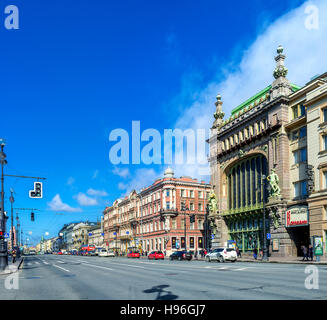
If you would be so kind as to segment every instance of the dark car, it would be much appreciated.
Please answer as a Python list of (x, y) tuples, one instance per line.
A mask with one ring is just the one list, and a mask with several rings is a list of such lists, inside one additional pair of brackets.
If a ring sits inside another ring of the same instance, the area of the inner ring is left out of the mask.
[(192, 255), (191, 253), (184, 250), (182, 251), (177, 251), (171, 254), (170, 256), (170, 260), (186, 260), (190, 261), (192, 259)]

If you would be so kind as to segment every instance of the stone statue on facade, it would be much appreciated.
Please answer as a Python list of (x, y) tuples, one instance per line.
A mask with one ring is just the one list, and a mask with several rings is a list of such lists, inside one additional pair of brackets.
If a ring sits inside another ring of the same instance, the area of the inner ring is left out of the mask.
[(278, 175), (275, 173), (275, 169), (271, 169), (271, 173), (267, 178), (268, 182), (269, 181), (271, 189), (270, 196), (273, 197), (277, 197), (281, 195), (280, 193), (279, 180)]
[(215, 215), (217, 213), (218, 209), (218, 202), (216, 194), (215, 194), (213, 189), (212, 189), (209, 195), (209, 201), (208, 199), (209, 208), (209, 215)]

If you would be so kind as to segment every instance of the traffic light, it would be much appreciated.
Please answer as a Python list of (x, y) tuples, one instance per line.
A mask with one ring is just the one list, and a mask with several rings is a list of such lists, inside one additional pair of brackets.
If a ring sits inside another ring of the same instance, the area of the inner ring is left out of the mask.
[(190, 216), (190, 223), (194, 223), (195, 221), (195, 215), (194, 214)]
[(29, 193), (29, 197), (32, 198), (43, 198), (42, 186), (42, 182), (34, 182), (34, 190), (30, 190)]
[(34, 214), (34, 212), (31, 212), (31, 221), (35, 221)]

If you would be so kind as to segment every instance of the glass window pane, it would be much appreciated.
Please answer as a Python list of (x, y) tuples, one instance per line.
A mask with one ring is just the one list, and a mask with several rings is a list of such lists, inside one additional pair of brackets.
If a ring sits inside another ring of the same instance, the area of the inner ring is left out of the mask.
[(302, 138), (306, 137), (306, 132), (307, 134), (306, 127), (307, 126), (300, 128), (299, 133), (299, 137)]
[(301, 184), (301, 195), (303, 196), (307, 195), (307, 181), (302, 181)]
[(304, 116), (306, 113), (305, 109), (305, 105), (301, 104), (300, 106), (301, 116)]
[(324, 109), (323, 110), (323, 122), (327, 122), (327, 108), (326, 108)]
[(299, 183), (294, 183), (294, 196), (297, 197), (300, 195), (299, 188)]
[(297, 164), (299, 162), (298, 157), (298, 151), (294, 151), (296, 152), (293, 152), (294, 164)]
[(327, 172), (324, 172), (324, 188), (327, 188)]
[(301, 155), (301, 160), (302, 162), (307, 161), (307, 150), (306, 148), (302, 148), (300, 151)]

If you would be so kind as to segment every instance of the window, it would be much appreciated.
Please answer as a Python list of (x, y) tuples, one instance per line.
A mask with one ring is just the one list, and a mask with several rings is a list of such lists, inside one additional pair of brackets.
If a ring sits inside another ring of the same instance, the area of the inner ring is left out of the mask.
[(194, 191), (192, 189), (190, 192), (190, 197), (193, 198), (194, 198)]
[(294, 119), (298, 118), (298, 106), (293, 106), (292, 109), (292, 119)]
[(166, 195), (168, 198), (170, 194), (169, 190), (166, 190)]
[(323, 116), (323, 122), (327, 122), (327, 108), (325, 108), (322, 110)]
[(198, 229), (203, 229), (203, 220), (198, 220)]
[(201, 199), (203, 199), (203, 192), (201, 191), (198, 192), (198, 197)]
[(307, 160), (307, 148), (303, 148), (293, 152), (294, 161), (294, 165), (295, 164), (302, 162), (306, 162)]
[(307, 133), (306, 126), (305, 126), (301, 128), (300, 127), (299, 133), (299, 137), (300, 139), (306, 137)]
[(327, 151), (327, 135), (323, 135), (322, 138), (323, 142), (322, 149), (323, 151)]
[(177, 224), (176, 219), (172, 219), (172, 229), (177, 229)]
[(193, 211), (194, 211), (194, 203), (192, 202), (190, 202), (190, 210)]
[(303, 116), (307, 113), (306, 112), (305, 105), (301, 104), (300, 107), (300, 115)]
[(203, 208), (202, 203), (199, 203), (198, 206), (198, 211), (203, 211)]
[(307, 195), (307, 181), (305, 180), (303, 181), (299, 181), (301, 182), (294, 183), (294, 197), (303, 197)]
[(168, 209), (169, 211), (170, 207), (170, 203), (168, 202), (166, 202), (166, 209)]
[(185, 224), (184, 217), (181, 221), (181, 229), (184, 229), (185, 228)]
[(185, 197), (185, 190), (182, 189), (181, 192), (181, 197)]
[(324, 187), (326, 190), (327, 188), (327, 171), (323, 172)]
[(194, 227), (195, 223), (193, 222), (194, 223), (190, 223), (190, 230), (194, 230)]
[(190, 237), (190, 248), (193, 249), (194, 247), (194, 237)]

